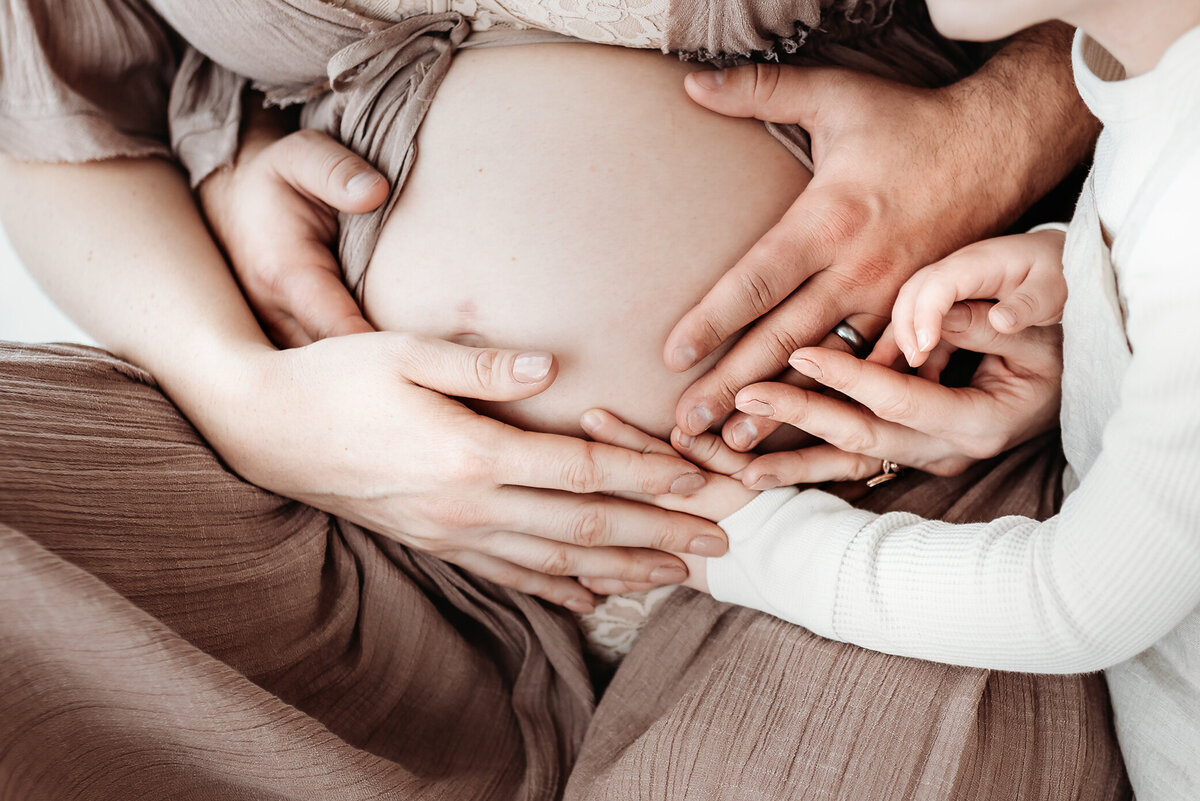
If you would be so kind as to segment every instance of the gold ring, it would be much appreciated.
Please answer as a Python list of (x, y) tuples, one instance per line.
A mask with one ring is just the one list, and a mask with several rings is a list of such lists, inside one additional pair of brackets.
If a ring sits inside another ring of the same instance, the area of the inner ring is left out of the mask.
[(892, 480), (898, 477), (903, 468), (895, 462), (887, 459), (881, 459), (881, 473), (866, 480), (866, 484), (869, 489)]

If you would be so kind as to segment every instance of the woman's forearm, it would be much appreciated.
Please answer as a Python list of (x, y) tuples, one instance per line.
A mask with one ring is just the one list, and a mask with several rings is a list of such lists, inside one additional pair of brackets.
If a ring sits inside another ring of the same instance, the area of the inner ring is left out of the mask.
[(270, 348), (206, 228), (181, 171), (162, 159), (121, 159), (84, 164), (31, 164), (5, 159), (0, 164), (0, 217), (25, 265), (54, 300), (105, 348), (151, 371), (187, 415), (202, 419), (204, 399), (212, 398), (237, 355)]
[[(500, 401), (525, 397), (547, 388), (556, 375), (549, 358), (533, 355), (533, 375), (517, 351), (470, 348), (405, 334), (377, 333), (333, 338), (302, 348), (276, 352), (262, 333), (202, 220), (182, 174), (166, 160), (115, 160), (75, 166), (0, 162), (0, 213), (21, 256), (54, 299), (104, 346), (149, 370), (228, 466), (253, 483), (357, 522), (418, 550), (435, 553), (503, 584), (581, 609), (591, 608), (591, 595), (567, 576), (581, 575), (670, 584), (687, 576), (677, 558), (647, 549), (715, 554), (724, 550), (723, 532), (707, 521), (662, 511), (598, 493), (661, 492), (702, 482), (695, 467), (675, 457), (636, 455), (570, 438), (528, 434), (474, 414), (446, 395)], [(494, 529), (507, 537), (487, 539)]]

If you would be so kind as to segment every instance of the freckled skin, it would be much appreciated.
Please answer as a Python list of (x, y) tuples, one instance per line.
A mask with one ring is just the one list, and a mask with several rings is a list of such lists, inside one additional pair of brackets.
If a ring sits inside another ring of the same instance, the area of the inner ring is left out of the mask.
[(672, 429), (675, 399), (719, 354), (684, 374), (671, 373), (662, 363), (661, 350), (670, 328), (783, 213), (807, 183), (809, 175), (756, 121), (724, 118), (694, 105), (682, 91), (682, 77), (695, 68), (658, 53), (575, 44), (527, 46), (460, 53), (422, 127), (415, 166), (382, 235), (366, 279), (366, 315), (380, 328), (416, 331), (476, 344), (549, 350), (558, 355), (560, 376), (547, 392), (522, 402), (477, 405), (477, 409), (530, 429), (579, 434), (578, 415), (599, 405), (662, 437)]

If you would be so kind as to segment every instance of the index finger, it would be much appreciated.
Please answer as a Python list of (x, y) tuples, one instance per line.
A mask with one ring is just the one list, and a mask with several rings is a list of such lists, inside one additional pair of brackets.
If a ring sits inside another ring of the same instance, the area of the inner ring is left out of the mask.
[(876, 363), (857, 359), (851, 355), (822, 348), (804, 348), (797, 351), (791, 362), (793, 368), (863, 405), (882, 420), (899, 424), (925, 434), (941, 438), (951, 438), (962, 430), (963, 404), (974, 405), (978, 396), (977, 391), (969, 388), (952, 389), (921, 377), (900, 373)]
[(827, 224), (823, 223), (819, 199), (811, 187), (804, 190), (778, 223), (759, 239), (755, 244), (673, 328), (664, 346), (664, 361), (669, 368), (676, 371), (686, 370), (711, 353), (737, 331), (772, 310), (811, 276), (830, 262), (833, 250)]
[(826, 270), (816, 275), (777, 308), (762, 319), (714, 365), (711, 370), (691, 385), (681, 396), (676, 408), (677, 424), (684, 433), (695, 436), (703, 432), (715, 421), (725, 416), (733, 407), (733, 400), (740, 388), (776, 375), (795, 349), (818, 341), (851, 312), (863, 311), (859, 302), (843, 285)]

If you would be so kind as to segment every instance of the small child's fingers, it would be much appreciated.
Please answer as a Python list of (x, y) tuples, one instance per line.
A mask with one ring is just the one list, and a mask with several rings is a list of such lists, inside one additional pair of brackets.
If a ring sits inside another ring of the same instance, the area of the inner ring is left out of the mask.
[(652, 453), (673, 456), (678, 455), (670, 445), (624, 422), (608, 411), (601, 409), (592, 409), (583, 413), (580, 420), (580, 425), (588, 435), (598, 442), (644, 453)]
[(705, 470), (726, 475), (734, 475), (756, 458), (754, 454), (735, 451), (724, 442), (720, 436), (706, 432), (694, 437), (686, 435), (677, 427), (671, 432), (671, 443), (677, 452)]
[[(943, 333), (944, 341), (958, 348), (984, 354), (992, 354), (1005, 358), (1016, 358), (1027, 362), (1030, 353), (1029, 346), (1031, 334), (1013, 335), (1004, 334), (996, 330), (991, 323), (989, 314), (994, 305), (986, 301), (966, 301), (957, 303), (947, 315)], [(1048, 331), (1051, 329), (1036, 329), (1040, 331)]]
[(914, 315), (917, 299), (922, 291), (928, 276), (927, 272), (929, 268), (925, 268), (912, 276), (900, 289), (892, 310), (891, 322), (884, 336), (890, 336), (898, 354), (903, 354), (906, 361), (910, 358), (910, 354), (916, 352), (916, 337), (914, 329)]
[(1066, 299), (1065, 282), (1051, 279), (1041, 281), (1025, 281), (1018, 290), (996, 303), (989, 312), (989, 321), (998, 332), (1006, 334), (1016, 333), (1028, 327), (1058, 324), (1061, 320), (1063, 308)]
[(916, 350), (907, 352), (909, 364), (913, 367), (920, 367), (941, 340), (942, 323), (945, 315), (956, 302), (965, 296), (966, 288), (956, 279), (961, 271), (942, 269), (931, 269), (928, 276), (914, 302), (913, 313), (913, 327)]

